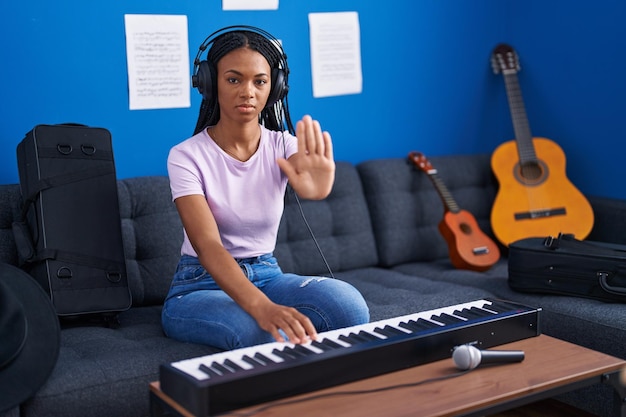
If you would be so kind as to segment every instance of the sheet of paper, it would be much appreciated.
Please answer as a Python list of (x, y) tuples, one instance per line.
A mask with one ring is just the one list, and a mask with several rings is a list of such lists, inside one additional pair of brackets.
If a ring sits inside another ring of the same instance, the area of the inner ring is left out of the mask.
[(190, 107), (190, 85), (187, 16), (183, 15), (132, 15), (126, 14), (125, 19), (129, 96), (129, 106), (131, 110), (166, 108), (175, 108)]
[(223, 10), (278, 10), (279, 0), (223, 0), (222, 5)]
[(314, 97), (322, 97), (362, 93), (362, 76), (360, 42), (360, 30), (357, 12), (338, 12), (336, 13), (313, 13), (309, 14), (311, 56), (313, 93)]

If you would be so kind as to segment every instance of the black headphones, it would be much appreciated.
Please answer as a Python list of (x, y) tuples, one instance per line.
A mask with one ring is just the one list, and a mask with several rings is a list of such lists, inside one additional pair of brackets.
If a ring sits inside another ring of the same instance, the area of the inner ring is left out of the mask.
[(208, 60), (200, 60), (202, 53), (220, 36), (229, 32), (242, 31), (249, 31), (262, 35), (276, 47), (280, 56), (279, 67), (271, 69), (271, 90), (265, 108), (270, 107), (285, 97), (289, 89), (288, 82), (288, 76), (289, 70), (287, 64), (287, 57), (278, 40), (269, 33), (257, 27), (249, 26), (229, 26), (218, 30), (207, 37), (200, 46), (194, 62), (194, 71), (192, 77), (192, 86), (198, 90), (205, 100), (211, 101), (217, 89), (216, 80), (216, 64)]

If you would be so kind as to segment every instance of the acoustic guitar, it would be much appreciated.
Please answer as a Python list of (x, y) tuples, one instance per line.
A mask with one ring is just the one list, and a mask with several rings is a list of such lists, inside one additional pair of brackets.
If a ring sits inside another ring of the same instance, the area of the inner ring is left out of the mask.
[(451, 262), (457, 269), (466, 269), (478, 271), (485, 271), (495, 264), (500, 259), (500, 252), (497, 244), (482, 231), (473, 215), (469, 212), (460, 208), (428, 159), (421, 152), (409, 152), (409, 159), (414, 165), (427, 174), (433, 183), (444, 204), (444, 216), (438, 226), (439, 231), (446, 241)]
[(491, 211), (491, 225), (496, 238), (506, 246), (515, 241), (529, 237), (543, 237), (563, 233), (572, 234), (581, 240), (587, 237), (593, 227), (594, 219), (593, 210), (587, 199), (567, 178), (565, 169), (566, 161), (564, 153), (560, 146), (550, 139), (539, 137), (532, 137), (517, 76), (520, 66), (517, 54), (513, 48), (506, 44), (500, 44), (493, 51), (491, 60), (494, 73), (502, 73), (505, 81), (506, 90), (514, 128), (515, 139), (502, 144), (492, 153), (491, 166), (500, 186)]

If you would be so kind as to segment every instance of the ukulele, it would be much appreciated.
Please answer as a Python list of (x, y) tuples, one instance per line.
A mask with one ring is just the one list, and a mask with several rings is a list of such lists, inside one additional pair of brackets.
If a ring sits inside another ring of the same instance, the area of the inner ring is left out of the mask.
[(592, 208), (585, 196), (568, 180), (565, 171), (565, 155), (560, 146), (550, 139), (538, 137), (532, 138), (517, 76), (520, 67), (517, 55), (512, 46), (501, 44), (494, 49), (491, 60), (494, 73), (503, 73), (516, 139), (501, 144), (492, 154), (491, 166), (500, 186), (491, 211), (491, 225), (496, 238), (506, 246), (520, 239), (530, 237), (543, 237), (562, 233), (573, 234), (581, 240), (588, 236), (593, 226), (594, 216)]
[(459, 269), (468, 269), (478, 271), (486, 271), (500, 259), (500, 252), (497, 244), (480, 229), (474, 216), (469, 212), (460, 208), (443, 182), (438, 175), (437, 171), (423, 154), (418, 152), (409, 152), (409, 159), (413, 164), (427, 174), (433, 183), (444, 204), (444, 215), (438, 227), (441, 234), (447, 242), (449, 255), (452, 265)]

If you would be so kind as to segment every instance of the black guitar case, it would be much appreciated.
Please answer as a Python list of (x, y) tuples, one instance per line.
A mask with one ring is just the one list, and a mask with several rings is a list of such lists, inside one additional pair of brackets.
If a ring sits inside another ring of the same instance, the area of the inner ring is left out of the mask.
[(40, 125), (33, 128), (17, 146), (17, 160), (23, 202), (22, 219), (12, 225), (22, 268), (29, 272), (49, 294), (58, 315), (64, 317), (93, 314), (113, 315), (130, 307), (131, 295), (127, 280), (117, 189), (117, 182), (110, 133), (107, 129), (72, 124)]
[(508, 267), (509, 273), (508, 283), (512, 289), (523, 292), (554, 294), (589, 298), (609, 302), (626, 302), (626, 245), (622, 245), (595, 241), (577, 240), (571, 235), (562, 234), (555, 237), (536, 237), (521, 239), (509, 245)]

